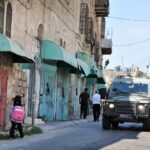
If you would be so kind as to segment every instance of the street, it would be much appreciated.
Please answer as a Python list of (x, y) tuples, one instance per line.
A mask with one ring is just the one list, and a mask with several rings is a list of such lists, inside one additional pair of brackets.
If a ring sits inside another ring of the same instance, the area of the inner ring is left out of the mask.
[(101, 124), (101, 119), (100, 122), (95, 122), (91, 119), (86, 122), (81, 123), (64, 127), (65, 128), (61, 128), (50, 130), (48, 130), (42, 134), (30, 136), (25, 136), (24, 139), (19, 139), (3, 141), (0, 141), (1, 148), (0, 149), (3, 150), (16, 150), (14, 149), (21, 150), (136, 150), (149, 150), (150, 148), (150, 144), (149, 140), (150, 136), (149, 132), (146, 132), (142, 131), (142, 124), (138, 124), (134, 123), (135, 124), (128, 123), (120, 125), (118, 129), (103, 130)]

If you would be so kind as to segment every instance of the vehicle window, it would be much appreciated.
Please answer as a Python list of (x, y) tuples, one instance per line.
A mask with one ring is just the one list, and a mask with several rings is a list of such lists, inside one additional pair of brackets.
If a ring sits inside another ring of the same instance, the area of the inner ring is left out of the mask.
[(139, 83), (141, 84), (127, 83), (113, 83), (111, 89), (112, 89), (111, 92), (114, 93), (137, 93), (142, 92), (147, 93), (148, 91), (148, 85), (147, 84), (143, 84)]

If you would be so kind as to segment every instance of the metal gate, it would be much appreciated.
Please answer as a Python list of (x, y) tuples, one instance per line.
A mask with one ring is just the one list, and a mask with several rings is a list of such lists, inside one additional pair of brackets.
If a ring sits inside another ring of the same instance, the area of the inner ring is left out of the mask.
[(68, 118), (68, 106), (69, 90), (69, 69), (65, 68), (58, 68), (57, 75), (57, 92), (56, 105), (57, 103), (56, 110), (56, 119), (59, 120), (67, 120)]
[(74, 85), (73, 98), (73, 112), (74, 118), (77, 118), (79, 115), (79, 94), (81, 93), (78, 93), (78, 79), (79, 81), (78, 76), (76, 76), (74, 81)]
[(56, 68), (55, 66), (43, 64), (41, 67), (40, 80), (40, 94), (39, 109), (38, 116), (42, 118), (45, 121), (50, 121), (55, 120), (55, 109), (56, 105), (55, 100), (55, 88), (56, 72)]
[(31, 67), (30, 70), (29, 86), (28, 93), (28, 107), (27, 111), (28, 109), (27, 115), (30, 116), (32, 115), (32, 105), (33, 107), (32, 103), (33, 99), (33, 95), (35, 80), (35, 72), (34, 65), (29, 66)]
[(3, 71), (0, 71), (0, 130), (4, 130), (5, 124), (5, 117), (6, 103), (7, 88), (7, 73)]

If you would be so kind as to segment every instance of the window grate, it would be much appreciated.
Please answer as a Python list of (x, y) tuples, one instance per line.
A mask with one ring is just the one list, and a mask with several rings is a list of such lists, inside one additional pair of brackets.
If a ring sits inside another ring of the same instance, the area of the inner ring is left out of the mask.
[(6, 35), (9, 37), (11, 37), (11, 29), (12, 15), (12, 8), (10, 2), (7, 7), (7, 11), (6, 22)]
[(89, 14), (89, 9), (87, 4), (85, 3), (81, 3), (80, 14), (80, 30), (81, 34), (85, 34), (87, 29), (88, 18)]
[(106, 22), (105, 24), (105, 19), (106, 18), (102, 17), (102, 21), (101, 32), (101, 38), (104, 38), (105, 36), (105, 26)]
[(3, 29), (4, 21), (4, 0), (0, 0), (0, 33), (3, 33)]
[(88, 17), (88, 20), (86, 33), (85, 40), (87, 44), (92, 44), (94, 40), (93, 29), (93, 22), (92, 17)]

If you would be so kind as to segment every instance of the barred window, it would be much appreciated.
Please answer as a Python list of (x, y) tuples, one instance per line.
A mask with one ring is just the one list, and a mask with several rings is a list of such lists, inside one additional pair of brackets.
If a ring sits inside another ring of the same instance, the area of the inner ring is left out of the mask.
[(11, 37), (11, 30), (12, 16), (12, 7), (10, 3), (7, 5), (7, 9), (6, 20), (6, 35), (9, 37)]
[(93, 21), (92, 17), (88, 17), (87, 28), (85, 35), (86, 35), (85, 38), (86, 43), (88, 44), (92, 44), (94, 40), (94, 36), (93, 33), (94, 35), (93, 30)]
[(86, 33), (88, 21), (89, 11), (88, 5), (85, 3), (81, 3), (80, 14), (80, 28), (79, 26), (81, 34), (85, 34)]
[(0, 33), (3, 33), (3, 29), (4, 21), (4, 0), (0, 0)]

